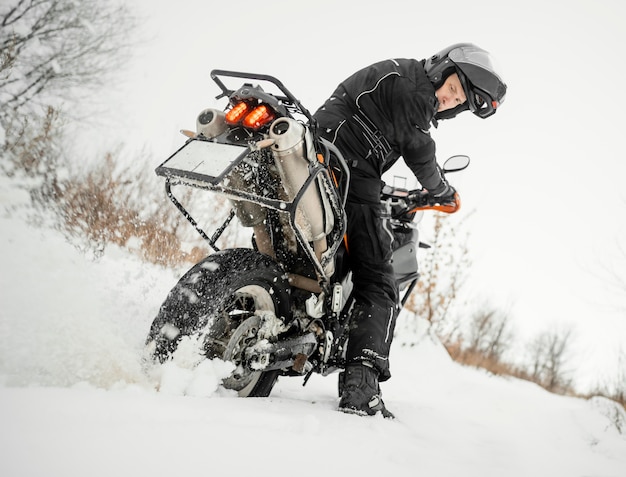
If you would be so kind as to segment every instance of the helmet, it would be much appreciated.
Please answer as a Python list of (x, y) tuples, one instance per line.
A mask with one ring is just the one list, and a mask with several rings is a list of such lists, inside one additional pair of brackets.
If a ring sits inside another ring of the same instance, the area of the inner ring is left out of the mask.
[(494, 114), (498, 106), (504, 101), (507, 87), (500, 77), (495, 71), (491, 55), (486, 51), (470, 43), (458, 43), (443, 50), (426, 60), (424, 67), (428, 77), (435, 87), (439, 88), (450, 74), (457, 72), (467, 98), (467, 102), (452, 109), (441, 113), (437, 113), (436, 119), (446, 119), (456, 116), (459, 112), (469, 109), (476, 115), (482, 118), (486, 118)]

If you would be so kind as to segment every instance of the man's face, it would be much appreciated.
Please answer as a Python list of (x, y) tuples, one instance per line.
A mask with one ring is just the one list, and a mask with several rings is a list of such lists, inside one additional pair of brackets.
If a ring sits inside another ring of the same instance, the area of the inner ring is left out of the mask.
[(435, 94), (439, 102), (438, 112), (446, 111), (464, 103), (467, 99), (459, 78), (457, 72), (449, 75), (442, 86), (436, 90)]

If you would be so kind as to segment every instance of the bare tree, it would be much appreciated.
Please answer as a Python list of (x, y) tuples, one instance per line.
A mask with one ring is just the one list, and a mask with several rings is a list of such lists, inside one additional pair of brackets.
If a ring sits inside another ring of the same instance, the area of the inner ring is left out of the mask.
[(118, 67), (130, 54), (130, 32), (135, 20), (126, 7), (113, 0), (5, 0), (0, 5), (0, 121), (0, 148), (3, 158), (0, 164), (0, 171), (11, 177), (19, 173), (31, 178), (25, 186), (35, 200), (54, 200), (58, 195), (58, 177), (66, 174), (69, 162), (63, 150), (63, 128), (70, 110), (74, 118), (76, 109), (85, 110), (84, 104), (79, 108), (72, 108), (86, 95), (91, 93), (113, 77)]
[(8, 116), (44, 113), (49, 106), (57, 108), (63, 102), (76, 102), (80, 94), (105, 84), (125, 57), (131, 28), (134, 20), (127, 7), (111, 0), (15, 0), (6, 3), (0, 11), (0, 119), (6, 121)]
[(463, 227), (464, 221), (468, 219), (469, 215), (461, 221), (450, 219), (454, 216), (438, 213), (434, 217), (433, 235), (428, 242), (431, 248), (421, 252), (419, 261), (421, 278), (409, 303), (409, 308), (418, 315), (435, 324), (441, 324), (446, 320), (448, 313), (465, 281), (471, 262), (467, 245), (469, 233)]
[(473, 315), (467, 339), (467, 349), (473, 352), (477, 352), (492, 360), (500, 360), (512, 341), (512, 333), (509, 326), (508, 315), (494, 308), (486, 307), (479, 310)]
[(533, 381), (538, 383), (549, 391), (554, 392), (566, 392), (571, 386), (571, 380), (568, 376), (568, 372), (566, 366), (572, 334), (571, 330), (564, 331), (551, 331), (542, 333), (530, 344), (529, 348), (531, 360), (530, 363), (530, 374)]

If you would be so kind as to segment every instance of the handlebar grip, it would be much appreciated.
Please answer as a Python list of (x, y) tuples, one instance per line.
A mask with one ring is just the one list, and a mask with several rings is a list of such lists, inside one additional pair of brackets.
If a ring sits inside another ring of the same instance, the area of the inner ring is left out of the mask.
[(442, 202), (428, 193), (425, 194), (420, 191), (416, 194), (411, 194), (409, 197), (411, 204), (411, 212), (414, 212), (418, 210), (434, 210), (449, 213), (454, 213), (460, 209), (461, 203), (458, 192), (455, 193), (451, 200), (446, 202)]
[(425, 193), (420, 189), (410, 191), (410, 192), (407, 198), (409, 203), (411, 207), (424, 207), (429, 205), (429, 194)]

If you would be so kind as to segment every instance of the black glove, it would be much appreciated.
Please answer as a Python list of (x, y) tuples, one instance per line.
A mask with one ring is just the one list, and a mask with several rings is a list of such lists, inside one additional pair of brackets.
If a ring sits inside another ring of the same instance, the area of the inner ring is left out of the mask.
[(452, 204), (457, 202), (456, 194), (456, 190), (450, 184), (446, 184), (445, 190), (438, 194), (431, 194), (429, 198), (429, 205), (442, 204), (440, 205)]
[(455, 189), (451, 185), (446, 184), (445, 189), (441, 192), (437, 194), (432, 194), (426, 189), (415, 190), (410, 192), (408, 198), (416, 207), (434, 207), (439, 210), (450, 213), (456, 212), (460, 207), (460, 199)]
[(460, 208), (461, 204), (459, 195), (453, 187), (447, 184), (445, 190), (438, 194), (430, 196), (432, 201), (430, 204), (434, 210), (436, 210), (447, 213), (453, 213), (457, 212)]

